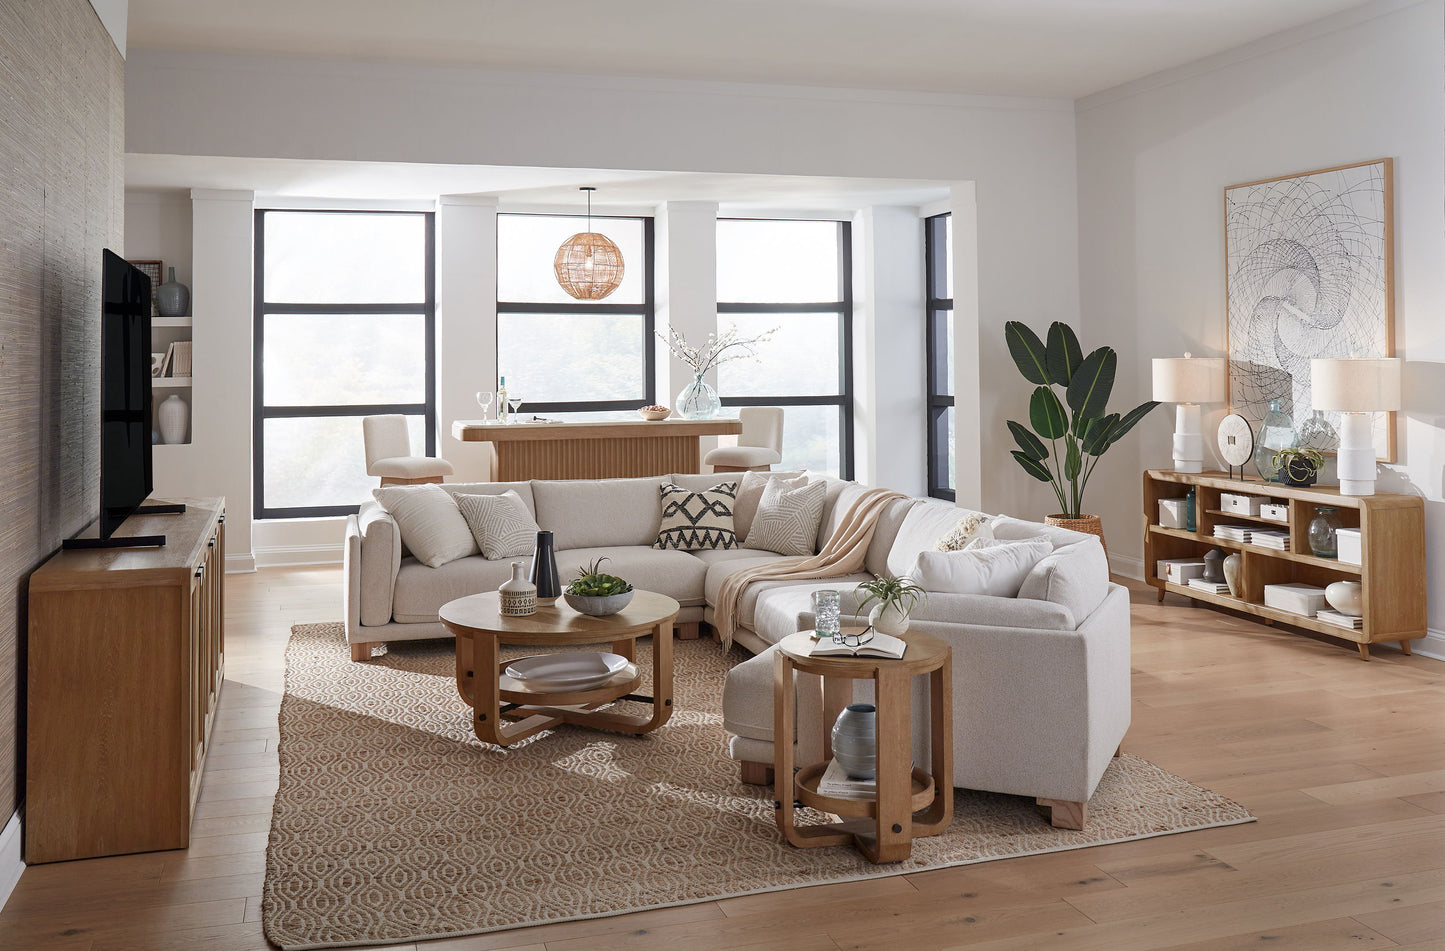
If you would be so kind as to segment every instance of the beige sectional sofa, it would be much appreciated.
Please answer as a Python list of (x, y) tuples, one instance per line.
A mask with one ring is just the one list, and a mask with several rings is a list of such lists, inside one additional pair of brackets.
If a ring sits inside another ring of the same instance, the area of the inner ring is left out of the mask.
[[(1056, 824), (1075, 825), (1129, 725), (1129, 612), (1127, 591), (1109, 581), (1103, 549), (1094, 537), (1001, 516), (991, 522), (995, 538), (1047, 538), (1054, 552), (1033, 568), (1017, 598), (934, 592), (914, 614), (911, 627), (944, 638), (953, 648), (955, 786), (1035, 797), (1054, 806)], [(721, 475), (676, 474), (665, 478), (442, 485), (454, 495), (517, 492), (541, 527), (554, 532), (559, 571), (564, 581), (596, 557), (607, 556), (607, 571), (679, 601), (678, 634), (695, 636), (699, 622), (710, 622), (723, 580), (733, 571), (782, 559), (781, 555), (746, 548), (691, 552), (652, 549), (660, 525), (659, 484), (668, 481), (700, 491), (726, 479)], [(845, 592), (844, 614), (852, 614), (851, 592), (856, 582), (879, 575), (903, 575), (967, 513), (941, 501), (910, 498), (895, 500), (883, 512), (859, 574), (816, 581), (762, 581), (747, 587), (738, 606), (735, 642), (758, 655), (733, 669), (725, 695), (725, 726), (732, 735), (730, 755), (744, 764), (758, 764), (744, 775), (759, 779), (759, 768), (772, 761), (771, 646), (787, 635), (812, 626), (811, 591), (831, 587)], [(345, 549), (345, 625), (354, 658), (365, 658), (379, 642), (448, 636), (436, 614), (451, 599), (495, 588), (510, 575), (511, 557), (489, 561), (477, 554), (431, 569), (406, 554), (395, 520), (373, 501), (348, 520)], [(830, 478), (817, 540), (821, 549), (864, 487)], [(820, 707), (816, 681), (800, 680), (799, 717), (815, 716)], [(815, 755), (816, 729), (799, 734), (801, 761)], [(924, 710), (926, 678), (915, 678), (915, 709)]]

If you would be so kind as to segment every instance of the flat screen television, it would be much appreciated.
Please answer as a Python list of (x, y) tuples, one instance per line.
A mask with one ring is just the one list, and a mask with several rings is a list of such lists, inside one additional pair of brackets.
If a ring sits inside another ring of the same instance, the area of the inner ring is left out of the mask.
[(151, 281), (148, 275), (109, 250), (103, 250), (103, 262), (100, 367), (100, 406), (101, 424), (99, 537), (108, 539), (153, 491), (151, 355)]

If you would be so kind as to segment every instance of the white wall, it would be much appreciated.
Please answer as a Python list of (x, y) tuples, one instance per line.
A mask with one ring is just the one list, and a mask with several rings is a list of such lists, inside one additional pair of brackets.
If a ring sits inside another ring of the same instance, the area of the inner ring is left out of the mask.
[[(1384, 2), (1081, 101), (1077, 112), (1084, 347), (1112, 344), (1122, 355), (1116, 400), (1130, 404), (1149, 397), (1149, 357), (1224, 352), (1225, 320), (1222, 188), (1232, 184), (1388, 156), (1395, 159), (1395, 309), (1397, 353), (1407, 361), (1406, 413), (1401, 414), (1400, 462), (1382, 474), (1379, 491), (1416, 493), (1426, 497), (1430, 589), (1445, 593), (1445, 351), (1445, 215), (1445, 150), (1442, 146), (1445, 3), (1432, 0), (1420, 3)], [(1139, 527), (1141, 468), (1171, 466), (1172, 408), (1162, 406), (1100, 464), (1089, 505), (1106, 519), (1111, 554), (1138, 572), (1143, 549)], [(1431, 628), (1445, 630), (1445, 595), (1430, 605)], [(1205, 434), (1212, 434), (1226, 407), (1206, 411)]]
[[(1037, 323), (1079, 317), (1073, 106), (1068, 102), (728, 84), (609, 79), (473, 70), (157, 52), (133, 48), (127, 64), (127, 149), (146, 153), (869, 177), (974, 183), (977, 207), (979, 367), (982, 398), (985, 402), (981, 446), (961, 440), (981, 429), (970, 423), (975, 407), (960, 409), (960, 500), (1030, 516), (1046, 512), (1048, 492), (982, 460), (1002, 457), (1009, 440), (995, 403), (1025, 399), (1002, 343), (1002, 324), (1015, 318)], [(970, 359), (967, 334), (957, 344)]]

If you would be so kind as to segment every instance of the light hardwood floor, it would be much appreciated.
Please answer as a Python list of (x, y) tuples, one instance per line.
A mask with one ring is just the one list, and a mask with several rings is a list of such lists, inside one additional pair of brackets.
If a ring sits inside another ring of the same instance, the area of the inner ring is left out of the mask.
[[(1365, 664), (1348, 645), (1328, 644), (1187, 606), (1174, 595), (1156, 605), (1154, 591), (1134, 584), (1134, 716), (1125, 748), (1247, 805), (1261, 820), (1252, 824), (866, 882), (812, 888), (475, 937), (392, 947), (417, 951), (609, 951), (613, 949), (787, 949), (791, 951), (974, 949), (1297, 949), (1374, 948), (1445, 949), (1445, 663), (1382, 649)], [(265, 843), (277, 777), (276, 716), (283, 683), (282, 655), (291, 624), (340, 618), (338, 568), (277, 569), (228, 577), (227, 680), (190, 849), (29, 868), (0, 916), (0, 950), (127, 951), (247, 951), (266, 948), (259, 919)]]

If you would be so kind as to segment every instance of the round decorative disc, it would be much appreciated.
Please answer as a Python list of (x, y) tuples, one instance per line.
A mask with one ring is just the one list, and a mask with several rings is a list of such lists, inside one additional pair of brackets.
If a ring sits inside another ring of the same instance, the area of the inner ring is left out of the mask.
[(1222, 420), (1218, 430), (1218, 445), (1221, 456), (1228, 466), (1242, 466), (1249, 462), (1254, 453), (1254, 434), (1248, 421), (1240, 414), (1230, 414)]

